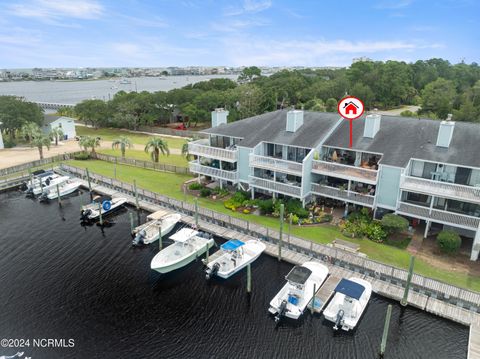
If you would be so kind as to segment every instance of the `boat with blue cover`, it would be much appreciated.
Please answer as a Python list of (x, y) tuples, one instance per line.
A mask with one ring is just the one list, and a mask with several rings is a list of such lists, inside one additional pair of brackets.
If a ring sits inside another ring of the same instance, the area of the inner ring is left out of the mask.
[(220, 251), (223, 253), (210, 262), (206, 264), (206, 278), (209, 279), (214, 276), (217, 276), (221, 278), (226, 279), (238, 272), (257, 259), (266, 248), (265, 244), (258, 240), (249, 240), (245, 242), (235, 239), (233, 239), (221, 245)]
[(296, 266), (289, 272), (285, 278), (287, 282), (272, 300), (270, 303), (269, 312), (274, 315), (277, 323), (283, 317), (287, 317), (293, 319), (298, 319), (303, 313), (308, 304), (313, 299), (314, 291), (318, 291), (321, 286), (328, 276), (330, 270), (324, 265), (317, 262), (310, 261), (304, 263), (300, 266)]
[(95, 220), (99, 218), (100, 212), (104, 216), (109, 214), (119, 209), (122, 205), (126, 203), (126, 198), (119, 197), (115, 198), (111, 198), (103, 196), (95, 196), (92, 202), (82, 207), (81, 212), (81, 220), (84, 221)]
[(370, 282), (359, 278), (354, 277), (347, 279), (343, 278), (336, 287), (334, 296), (324, 311), (323, 314), (326, 319), (336, 324), (332, 327), (336, 330), (340, 329), (347, 331), (355, 328), (359, 321), (361, 316), (365, 310), (371, 295), (372, 289)]

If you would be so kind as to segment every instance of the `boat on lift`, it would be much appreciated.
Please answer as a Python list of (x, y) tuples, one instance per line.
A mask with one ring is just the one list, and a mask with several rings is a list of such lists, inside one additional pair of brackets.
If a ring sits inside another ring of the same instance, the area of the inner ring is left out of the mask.
[(52, 172), (42, 176), (33, 179), (33, 182), (29, 181), (27, 184), (27, 190), (24, 192), (29, 196), (35, 196), (40, 195), (44, 192), (56, 187), (57, 183), (59, 186), (71, 178), (67, 176), (62, 176)]
[(272, 300), (270, 303), (269, 312), (275, 316), (275, 322), (281, 321), (282, 317), (287, 317), (293, 319), (298, 319), (303, 313), (308, 304), (312, 300), (314, 289), (317, 291), (326, 279), (329, 273), (328, 268), (324, 265), (317, 262), (308, 261), (304, 263), (300, 266), (296, 266), (287, 274), (285, 278), (287, 282)]
[(333, 328), (335, 330), (341, 329), (347, 331), (355, 328), (365, 310), (371, 296), (372, 288), (371, 284), (366, 280), (354, 277), (347, 279), (343, 278), (336, 287), (334, 296), (326, 308), (323, 313), (324, 317), (335, 324)]
[(81, 212), (81, 221), (87, 221), (96, 220), (100, 215), (105, 216), (119, 209), (124, 204), (127, 202), (126, 198), (121, 197), (113, 198), (98, 196), (94, 197), (92, 202), (82, 207)]
[(170, 237), (174, 242), (157, 253), (151, 262), (151, 269), (161, 273), (167, 273), (185, 266), (203, 254), (214, 245), (214, 240), (212, 235), (189, 228), (182, 228)]
[(206, 279), (209, 279), (214, 276), (217, 276), (221, 278), (226, 279), (238, 272), (249, 264), (256, 260), (266, 248), (265, 244), (258, 240), (249, 240), (245, 242), (234, 239), (222, 244), (220, 250), (223, 254), (206, 264)]
[(73, 179), (67, 179), (66, 181), (58, 185), (58, 191), (56, 186), (49, 186), (49, 188), (44, 191), (40, 197), (40, 200), (42, 201), (52, 200), (58, 198), (58, 193), (60, 193), (60, 197), (63, 197), (73, 193), (78, 190), (81, 185), (80, 181)]
[(136, 234), (134, 240), (132, 241), (132, 245), (149, 244), (155, 242), (159, 237), (160, 231), (162, 236), (162, 237), (168, 235), (172, 231), (175, 226), (181, 219), (181, 215), (177, 213), (173, 213), (164, 216), (158, 219), (154, 219), (138, 227), (134, 231)]

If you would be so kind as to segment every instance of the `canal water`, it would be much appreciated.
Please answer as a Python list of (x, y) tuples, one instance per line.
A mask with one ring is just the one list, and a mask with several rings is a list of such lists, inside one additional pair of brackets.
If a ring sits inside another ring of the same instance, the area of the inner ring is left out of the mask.
[[(299, 322), (285, 321), (277, 326), (267, 312), (268, 303), (284, 283), (284, 277), (293, 266), (264, 255), (252, 265), (253, 291), (251, 296), (246, 295), (246, 275), (241, 273), (227, 281), (206, 282), (200, 260), (178, 272), (165, 276), (150, 271), (149, 263), (158, 250), (156, 244), (132, 249), (128, 209), (110, 219), (115, 223), (102, 231), (98, 226), (82, 227), (79, 222), (80, 204), (89, 202), (87, 193), (65, 200), (61, 209), (56, 203), (44, 204), (26, 198), (18, 192), (0, 193), (0, 338), (30, 339), (30, 348), (0, 348), (0, 357), (22, 351), (33, 359), (49, 358), (329, 358), (366, 359), (377, 358), (387, 305), (394, 304), (386, 358), (410, 359), (419, 358), (450, 359), (467, 358), (468, 328), (409, 307), (404, 310), (396, 303), (374, 295), (357, 329), (350, 333), (333, 333), (331, 324), (318, 315), (305, 314)], [(65, 339), (52, 344), (59, 347), (32, 347), (33, 339)]]

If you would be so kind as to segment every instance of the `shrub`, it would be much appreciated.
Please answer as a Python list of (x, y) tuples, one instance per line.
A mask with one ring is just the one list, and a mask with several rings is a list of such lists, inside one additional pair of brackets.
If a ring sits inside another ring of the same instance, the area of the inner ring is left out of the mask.
[(262, 200), (258, 202), (258, 206), (261, 214), (270, 214), (273, 212), (274, 208), (273, 200), (272, 199), (268, 199), (266, 200)]
[(292, 224), (298, 224), (299, 222), (299, 217), (297, 215), (293, 214), (291, 218), (292, 218)]
[(242, 201), (248, 200), (249, 197), (247, 192), (243, 191), (236, 191), (232, 197), (232, 199), (234, 202), (239, 204), (239, 206), (244, 202)]
[(90, 158), (90, 154), (87, 152), (82, 152), (82, 153), (74, 155), (74, 159), (77, 160), (88, 160)]
[(461, 243), (461, 239), (458, 233), (452, 230), (443, 230), (438, 234), (437, 239), (437, 244), (443, 253), (452, 254), (457, 252), (460, 247)]
[(245, 214), (250, 214), (250, 210), (246, 209), (244, 209), (243, 212)]
[(4, 137), (4, 148), (12, 148), (16, 146), (16, 142), (12, 139), (10, 137), (6, 137), (5, 139)]
[(387, 235), (387, 234), (382, 227), (380, 223), (376, 222), (371, 222), (366, 226), (365, 230), (365, 234), (367, 238), (375, 242), (379, 243), (383, 242)]
[(408, 227), (409, 223), (408, 220), (401, 216), (394, 214), (385, 214), (381, 221), (381, 224), (384, 229), (387, 233), (392, 234), (399, 233), (405, 231)]
[(309, 217), (309, 211), (303, 208), (299, 208), (293, 213), (295, 214), (300, 218), (305, 218)]
[(194, 182), (190, 184), (189, 187), (190, 190), (201, 190), (203, 187), (204, 189), (203, 185), (197, 182)]
[(200, 191), (200, 196), (203, 197), (207, 197), (211, 195), (211, 190), (208, 188), (202, 188)]
[(416, 115), (416, 113), (409, 110), (405, 110), (400, 113), (400, 116), (405, 117), (415, 117)]

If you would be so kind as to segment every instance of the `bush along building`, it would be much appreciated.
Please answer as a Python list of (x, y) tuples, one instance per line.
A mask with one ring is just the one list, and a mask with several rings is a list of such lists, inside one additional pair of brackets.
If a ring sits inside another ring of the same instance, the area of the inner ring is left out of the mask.
[(349, 149), (349, 123), (336, 114), (290, 110), (279, 110), (227, 124), (228, 111), (218, 109), (212, 112), (212, 128), (204, 131), (209, 138), (189, 143), (189, 152), (197, 158), (189, 164), (191, 172), (219, 181), (220, 186), (231, 185), (250, 192), (253, 199), (257, 194), (266, 194), (275, 197), (291, 197), (300, 199), (303, 204), (323, 198), (327, 198), (343, 202), (347, 212), (349, 205), (369, 207), (378, 219), (384, 214), (394, 212), (408, 218), (412, 224), (424, 226), (424, 237), (441, 229), (452, 229), (472, 241), (471, 260), (478, 260), (480, 249), (480, 160), (479, 151), (480, 125), (466, 122), (456, 123), (449, 118), (443, 121), (369, 114), (353, 121), (353, 145)]

